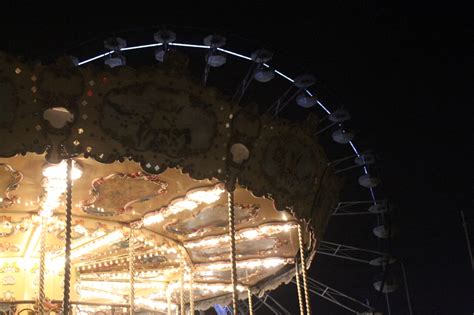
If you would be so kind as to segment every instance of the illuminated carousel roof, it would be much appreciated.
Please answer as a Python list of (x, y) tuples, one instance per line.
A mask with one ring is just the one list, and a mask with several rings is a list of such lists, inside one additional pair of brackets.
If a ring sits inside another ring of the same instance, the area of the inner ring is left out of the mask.
[[(101, 304), (128, 305), (130, 276), (134, 279), (136, 307), (163, 312), (168, 307), (177, 308), (180, 302), (180, 286), (191, 287), (182, 297), (189, 304), (191, 291), (197, 309), (205, 309), (217, 303), (229, 303), (232, 289), (231, 278), (228, 189), (234, 189), (235, 229), (238, 290), (243, 296), (248, 288), (257, 295), (291, 280), (299, 250), (298, 225), (302, 223), (305, 254), (309, 261), (326, 226), (330, 210), (337, 200), (339, 181), (328, 166), (324, 152), (312, 134), (315, 119), (311, 116), (307, 123), (298, 124), (260, 114), (256, 106), (237, 106), (215, 89), (205, 87), (189, 78), (185, 68), (174, 64), (158, 69), (152, 67), (136, 69), (125, 67), (106, 69), (89, 66), (76, 69), (63, 60), (50, 66), (28, 64), (8, 55), (0, 55), (0, 198), (1, 243), (0, 250), (3, 299), (35, 300), (38, 293), (38, 270), (41, 251), (46, 255), (45, 294), (53, 301), (62, 299), (62, 287), (66, 225), (66, 159), (72, 159), (72, 189), (71, 300)], [(133, 240), (134, 272), (130, 272), (130, 255), (129, 240)], [(43, 249), (39, 240), (44, 226), (47, 234)], [(24, 286), (25, 281), (32, 281), (34, 285)], [(50, 216), (44, 222), (45, 211)]]

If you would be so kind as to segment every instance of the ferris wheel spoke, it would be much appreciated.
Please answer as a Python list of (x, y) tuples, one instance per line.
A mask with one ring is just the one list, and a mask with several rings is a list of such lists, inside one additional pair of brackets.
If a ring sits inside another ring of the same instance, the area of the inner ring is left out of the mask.
[(267, 293), (265, 294), (264, 294), (262, 298), (258, 297), (256, 297), (257, 300), (264, 305), (276, 315), (291, 315), (291, 313), (284, 307), (272, 297)]
[(394, 257), (389, 257), (389, 254), (382, 252), (366, 249), (325, 241), (320, 241), (317, 251), (318, 254), (335, 257), (358, 262), (364, 263), (375, 266), (379, 266), (387, 262), (391, 263), (395, 261)]
[[(341, 216), (360, 215), (364, 215), (379, 214), (384, 213), (388, 211), (387, 204), (387, 200), (375, 200), (375, 204), (373, 200), (363, 200), (361, 201), (349, 201), (339, 202), (336, 206), (331, 214), (333, 216)], [(367, 205), (371, 205), (367, 208), (363, 208), (360, 206), (365, 206)]]
[(351, 312), (355, 314), (361, 314), (361, 312), (373, 312), (374, 310), (370, 305), (359, 300), (337, 290), (309, 277), (309, 291)]

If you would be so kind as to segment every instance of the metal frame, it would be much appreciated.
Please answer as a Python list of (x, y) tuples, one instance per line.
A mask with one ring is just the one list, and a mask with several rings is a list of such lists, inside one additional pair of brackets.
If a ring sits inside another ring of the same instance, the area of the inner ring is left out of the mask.
[(336, 257), (348, 260), (364, 263), (370, 264), (371, 260), (381, 257), (388, 257), (390, 254), (377, 251), (360, 248), (341, 244), (331, 242), (323, 241), (319, 241), (319, 247), (317, 250), (317, 254), (319, 254)]
[[(372, 200), (368, 200), (366, 201), (351, 201), (339, 202), (335, 208), (334, 209), (331, 215), (334, 216), (360, 215), (373, 215), (377, 213), (368, 212), (366, 207), (362, 210), (360, 210), (358, 206), (363, 205), (373, 205), (374, 201)], [(381, 204), (386, 202), (386, 200), (376, 200), (375, 202), (378, 204)]]
[[(311, 278), (308, 278), (309, 287), (309, 291), (333, 303), (355, 314), (358, 314), (362, 312), (372, 312), (375, 310), (370, 306), (368, 302), (365, 303), (337, 290)], [(294, 281), (291, 282), (295, 283)]]

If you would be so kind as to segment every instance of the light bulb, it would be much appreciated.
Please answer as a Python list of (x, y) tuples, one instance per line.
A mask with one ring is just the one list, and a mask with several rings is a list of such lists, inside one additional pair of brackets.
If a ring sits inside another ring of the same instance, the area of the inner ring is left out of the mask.
[[(63, 179), (67, 178), (67, 161), (63, 159), (60, 163), (56, 164), (48, 164), (44, 166), (43, 171), (43, 176), (47, 177), (48, 179), (53, 178)], [(76, 161), (72, 160), (72, 170), (71, 174), (72, 180), (76, 180), (80, 178), (82, 175), (82, 171), (79, 165)]]

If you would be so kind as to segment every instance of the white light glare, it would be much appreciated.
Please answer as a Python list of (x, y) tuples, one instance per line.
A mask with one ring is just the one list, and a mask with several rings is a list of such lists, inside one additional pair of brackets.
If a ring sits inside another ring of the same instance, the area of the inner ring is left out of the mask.
[[(67, 178), (67, 161), (63, 159), (60, 163), (56, 164), (50, 164), (46, 165), (43, 169), (43, 176), (47, 177), (48, 179), (52, 178), (65, 179)], [(78, 165), (75, 161), (73, 161), (72, 166), (72, 170), (71, 174), (72, 176), (72, 180), (76, 180), (80, 178), (82, 175), (82, 171)]]

